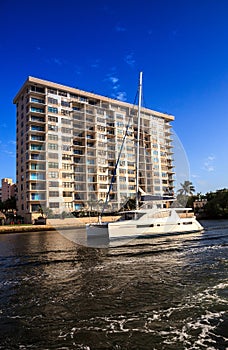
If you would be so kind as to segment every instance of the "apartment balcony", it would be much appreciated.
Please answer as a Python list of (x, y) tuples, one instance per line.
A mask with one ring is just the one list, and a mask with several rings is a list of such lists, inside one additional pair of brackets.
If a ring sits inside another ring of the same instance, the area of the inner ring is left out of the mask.
[(72, 164), (75, 165), (80, 164), (81, 165), (85, 165), (85, 158), (83, 157), (79, 158), (74, 158), (74, 160)]
[(73, 133), (73, 139), (76, 140), (81, 140), (85, 138), (85, 132), (81, 131), (75, 132), (74, 130)]
[(165, 147), (169, 149), (173, 148), (173, 145), (169, 143), (167, 143), (166, 142)]
[(37, 163), (32, 163), (34, 162), (30, 163), (30, 170), (33, 171), (46, 171), (46, 164), (44, 163), (39, 162)]
[(27, 103), (28, 105), (41, 106), (39, 105), (44, 106), (46, 105), (45, 96), (32, 96), (30, 95), (29, 101)]
[(168, 176), (170, 174), (175, 174), (175, 172), (173, 170), (169, 169), (167, 169)]
[(38, 107), (30, 106), (29, 111), (30, 113), (34, 113), (34, 114), (39, 116), (40, 114), (41, 116), (45, 114), (45, 109), (44, 105), (43, 107)]
[(46, 130), (45, 129), (45, 125), (39, 125), (32, 123), (28, 123), (30, 124), (26, 126), (26, 133), (29, 135), (36, 133), (37, 135), (41, 135), (45, 134)]
[(86, 143), (87, 147), (95, 147), (96, 141), (95, 140), (92, 142), (87, 142), (87, 145)]
[(87, 134), (86, 137), (87, 140), (96, 140), (95, 136), (92, 134)]
[(33, 171), (30, 171), (28, 180), (33, 181), (46, 181), (46, 173), (44, 172), (39, 172), (37, 173)]
[(47, 199), (43, 198), (42, 198), (41, 194), (37, 195), (35, 195), (31, 194), (30, 199), (30, 201), (37, 202), (44, 201)]
[(91, 132), (95, 133), (95, 128), (94, 123), (91, 124), (89, 123), (88, 122), (85, 128), (86, 131), (87, 129), (87, 132)]
[(26, 162), (28, 162), (35, 161), (40, 162), (45, 160), (45, 154), (44, 152), (40, 153), (40, 152), (38, 153), (30, 153), (29, 155), (29, 159), (26, 160)]
[(46, 122), (45, 117), (45, 116), (32, 115), (28, 115), (30, 116), (26, 118), (28, 118), (27, 121), (28, 124), (35, 123), (37, 126), (37, 124), (41, 124), (41, 125), (45, 123)]
[(78, 149), (78, 146), (76, 150), (74, 147), (73, 152), (74, 155), (82, 156), (84, 153), (84, 152), (83, 148), (79, 149), (81, 148)]
[[(174, 134), (173, 133), (171, 130), (172, 129), (166, 129), (165, 127), (165, 136), (168, 137)], [(173, 140), (172, 139), (172, 141), (173, 141)]]
[(28, 95), (37, 95), (37, 96), (39, 95), (44, 96), (45, 92), (45, 88), (41, 86), (35, 85), (31, 85), (31, 86), (28, 93), (30, 94)]
[(36, 151), (38, 152), (45, 151), (45, 146), (44, 142), (40, 142), (36, 143), (38, 141), (34, 141), (32, 144), (30, 141), (30, 149), (28, 150), (32, 151)]
[(25, 140), (28, 142), (34, 142), (41, 143), (45, 142), (45, 135), (39, 134), (41, 135), (34, 135), (34, 132), (33, 134), (29, 133), (28, 132), (29, 140)]
[(168, 168), (174, 168), (174, 166), (171, 162), (167, 162), (166, 164)]
[(30, 183), (30, 187), (27, 191), (27, 192), (36, 191), (40, 192), (41, 191), (46, 191), (46, 183), (42, 182), (40, 183), (36, 182), (34, 183)]

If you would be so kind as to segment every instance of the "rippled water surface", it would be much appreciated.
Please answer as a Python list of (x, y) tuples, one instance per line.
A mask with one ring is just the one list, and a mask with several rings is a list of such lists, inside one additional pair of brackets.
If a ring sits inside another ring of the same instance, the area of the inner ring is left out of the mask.
[(202, 222), (206, 230), (202, 233), (161, 237), (132, 241), (120, 247), (105, 249), (88, 248), (77, 245), (56, 232), (24, 233), (0, 235), (0, 349), (6, 350), (17, 349), (57, 349), (61, 350), (74, 349), (150, 349), (208, 349), (228, 349), (228, 323), (227, 308), (228, 285), (227, 262), (228, 221)]

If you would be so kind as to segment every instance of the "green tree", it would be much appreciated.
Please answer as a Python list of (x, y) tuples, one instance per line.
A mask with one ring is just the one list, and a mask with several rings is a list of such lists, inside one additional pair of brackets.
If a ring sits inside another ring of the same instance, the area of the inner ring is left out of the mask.
[(193, 182), (188, 181), (184, 181), (183, 185), (182, 183), (180, 184), (182, 188), (181, 188), (176, 192), (179, 193), (181, 195), (185, 195), (190, 196), (188, 195), (193, 195), (193, 194), (195, 191), (195, 189), (192, 183)]
[(177, 192), (177, 202), (179, 206), (184, 207), (192, 207), (193, 204), (193, 200), (191, 198), (191, 197), (195, 191), (195, 189), (191, 181), (184, 181), (184, 183), (180, 183), (181, 187)]
[(215, 192), (211, 192), (206, 194), (207, 202), (204, 209), (206, 216), (209, 218), (217, 219), (222, 218), (228, 218), (228, 189), (221, 189), (223, 190), (218, 190)]
[(7, 201), (2, 202), (2, 205), (1, 206), (4, 211), (13, 210), (13, 209), (16, 210), (16, 198), (14, 197), (12, 197), (6, 200)]

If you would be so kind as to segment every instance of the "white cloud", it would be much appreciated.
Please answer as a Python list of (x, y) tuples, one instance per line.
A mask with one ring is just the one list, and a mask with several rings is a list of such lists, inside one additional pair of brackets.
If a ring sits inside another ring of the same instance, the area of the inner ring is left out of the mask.
[(114, 84), (115, 84), (120, 80), (116, 77), (110, 76), (109, 79), (110, 82)]
[(14, 158), (15, 156), (15, 152), (10, 151), (6, 150), (3, 150), (3, 153), (7, 154), (9, 156)]
[(133, 52), (128, 54), (124, 57), (124, 60), (128, 65), (132, 67), (134, 66), (136, 61), (135, 60), (133, 56), (134, 56)]
[(103, 80), (107, 81), (113, 85), (111, 87), (113, 91), (112, 96), (112, 97), (121, 101), (125, 101), (127, 100), (127, 96), (126, 92), (122, 91), (119, 91), (120, 88), (119, 79), (117, 76), (116, 72), (116, 68), (114, 67), (111, 69), (112, 73), (110, 73), (106, 74), (106, 78)]
[(199, 175), (195, 174), (191, 174), (191, 177), (195, 179), (195, 178), (199, 178)]
[(126, 92), (124, 92), (118, 91), (120, 92), (116, 92), (118, 93), (111, 95), (118, 100), (123, 101), (123, 102), (127, 100), (127, 96)]
[(213, 172), (215, 169), (213, 162), (215, 160), (215, 156), (213, 155), (208, 156), (205, 160), (203, 165), (203, 169), (209, 172)]

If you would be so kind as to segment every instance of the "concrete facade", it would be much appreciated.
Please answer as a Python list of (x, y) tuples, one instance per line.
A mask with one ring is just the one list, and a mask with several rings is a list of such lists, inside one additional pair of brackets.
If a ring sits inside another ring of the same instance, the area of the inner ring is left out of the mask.
[(13, 198), (15, 195), (15, 184), (13, 182), (12, 178), (3, 178), (1, 181), (1, 186), (2, 184), (1, 191), (1, 201), (3, 202), (10, 198)]
[[(73, 211), (91, 207), (95, 204), (105, 201), (106, 196), (125, 133), (128, 128), (127, 135), (120, 158), (114, 183), (109, 198), (109, 207), (116, 211), (126, 199), (135, 196), (135, 143), (137, 132), (137, 106), (99, 95), (29, 76), (14, 99), (17, 109), (17, 166), (18, 214), (24, 216), (27, 223), (39, 215), (40, 207), (51, 209), (54, 213), (58, 214), (64, 211)], [(172, 193), (174, 188), (173, 171), (172, 135), (171, 123), (175, 118), (171, 115), (158, 112), (145, 108), (141, 109), (139, 183), (141, 192), (159, 195)]]

